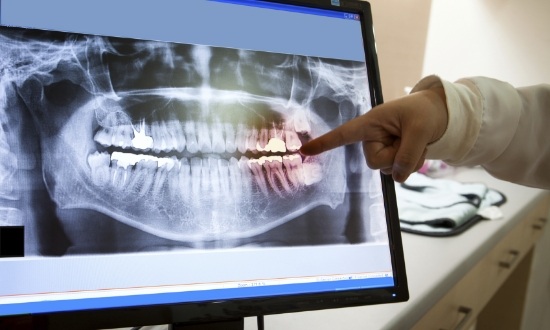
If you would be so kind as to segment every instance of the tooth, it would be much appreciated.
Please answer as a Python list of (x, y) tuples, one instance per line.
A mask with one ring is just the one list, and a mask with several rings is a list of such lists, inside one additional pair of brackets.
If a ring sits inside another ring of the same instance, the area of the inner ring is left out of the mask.
[(241, 197), (244, 181), (242, 178), (242, 173), (239, 167), (239, 163), (235, 157), (231, 157), (229, 161), (228, 170), (229, 168), (229, 178), (228, 176), (230, 187), (231, 195), (234, 196), (236, 200), (240, 200), (240, 195)]
[(309, 122), (307, 118), (307, 114), (305, 110), (304, 109), (300, 109), (295, 112), (295, 114), (291, 121), (293, 122), (294, 126), (294, 130), (299, 133), (306, 133), (311, 131), (311, 126), (310, 128)]
[(190, 175), (191, 183), (190, 185), (191, 189), (192, 197), (194, 202), (198, 203), (201, 193), (201, 181), (202, 163), (202, 159), (195, 157), (190, 160), (190, 164), (191, 176)]
[(188, 152), (192, 153), (196, 153), (199, 149), (197, 140), (197, 136), (194, 123), (191, 121), (187, 121), (184, 125), (184, 129), (186, 141), (186, 147)]
[(238, 124), (236, 135), (235, 144), (240, 153), (246, 153), (247, 149), (246, 143), (247, 139), (247, 130), (244, 125), (245, 124)]
[(310, 185), (314, 184), (322, 180), (323, 172), (322, 174), (322, 169), (321, 165), (313, 163), (303, 163), (303, 170), (304, 184), (309, 186)]
[(141, 189), (144, 184), (144, 182), (150, 180), (151, 173), (149, 173), (148, 169), (144, 167), (144, 161), (136, 163), (131, 176), (130, 181), (125, 189), (131, 193), (139, 197)]
[(262, 165), (262, 164), (266, 161), (261, 158), (259, 159), (251, 159), (247, 162), (253, 174), (253, 176), (258, 186), (262, 193), (266, 196), (270, 195), (269, 194), (267, 187), (267, 183), (265, 179), (265, 176)]
[(217, 121), (213, 124), (212, 137), (212, 152), (217, 153), (222, 153), (226, 151), (226, 144), (224, 140), (223, 134), (224, 128), (221, 122)]
[(183, 158), (180, 162), (180, 169), (178, 177), (178, 185), (180, 189), (182, 197), (182, 200), (189, 200), (191, 191), (191, 171), (189, 163), (187, 159)]
[(226, 159), (219, 159), (218, 162), (219, 184), (222, 195), (227, 197), (231, 196), (230, 186), (230, 182), (229, 163)]
[(281, 140), (284, 140), (284, 130), (280, 129), (277, 129), (274, 124), (272, 128), (271, 128), (269, 132), (269, 136), (271, 139), (274, 138)]
[(167, 175), (168, 174), (166, 166), (161, 166), (156, 171), (153, 185), (152, 190), (152, 196), (159, 196), (160, 193), (163, 186), (166, 181)]
[(179, 152), (181, 152), (184, 150), (186, 141), (184, 133), (180, 123), (176, 120), (170, 120), (167, 124), (167, 129), (170, 135), (171, 140), (169, 144), (173, 146), (173, 148)]
[(109, 174), (110, 157), (108, 153), (102, 153), (96, 152), (89, 155), (87, 160), (91, 170), (91, 178), (93, 183), (97, 186), (103, 186), (109, 182), (109, 178), (110, 172)]
[(304, 181), (302, 167), (302, 160), (301, 156), (297, 155), (284, 155), (283, 158), (283, 163), (286, 169), (287, 176), (294, 187), (300, 187)]
[(131, 142), (133, 137), (133, 130), (131, 126), (129, 125), (121, 125), (113, 129), (113, 145), (116, 146), (124, 148), (128, 148), (131, 146)]
[(253, 127), (254, 128), (250, 129), (247, 135), (246, 140), (246, 149), (252, 151), (253, 153), (257, 153), (256, 144), (257, 146), (258, 136), (258, 131), (257, 129)]
[(269, 140), (269, 130), (266, 128), (261, 128), (259, 134), (258, 142), (256, 143), (256, 147), (258, 151), (269, 151), (265, 149), (268, 144)]
[(284, 192), (279, 188), (281, 187), (287, 192), (291, 194), (292, 190), (288, 183), (284, 173), (282, 165), (283, 165), (282, 158), (281, 156), (269, 156), (264, 166), (267, 171), (267, 177), (270, 184), (272, 188), (276, 191), (279, 196), (284, 197)]
[(131, 142), (131, 144), (134, 149), (141, 150), (150, 150), (153, 146), (153, 140), (151, 136), (146, 134), (146, 127), (144, 121), (142, 121), (139, 127), (139, 131), (132, 127), (134, 137), (133, 138)]
[(235, 131), (233, 125), (229, 123), (224, 123), (225, 139), (226, 143), (225, 147), (225, 151), (229, 153), (234, 153), (236, 150)]
[(302, 144), (297, 133), (293, 131), (289, 130), (285, 131), (285, 136), (286, 148), (290, 151), (295, 151), (299, 150), (302, 145)]
[(213, 194), (212, 183), (209, 162), (210, 164), (209, 159), (204, 159), (202, 160), (201, 171), (200, 181), (201, 189), (201, 195), (209, 194), (209, 195)]
[(220, 168), (219, 163), (220, 159), (213, 158), (209, 158), (208, 161), (208, 168), (210, 180), (210, 184), (211, 186), (209, 190), (213, 196), (217, 196), (219, 199), (219, 197), (221, 193), (221, 187)]
[(280, 152), (286, 152), (287, 150), (285, 146), (285, 144), (283, 140), (276, 138), (271, 138), (266, 146), (265, 150), (269, 152), (275, 152), (273, 153)]
[(151, 129), (153, 141), (153, 146), (152, 150), (155, 152), (165, 151), (166, 147), (167, 147), (165, 138), (167, 134), (166, 133), (166, 129), (162, 121), (160, 122), (156, 121), (151, 124)]
[(244, 192), (248, 192), (252, 190), (251, 185), (253, 180), (252, 176), (253, 176), (252, 172), (248, 164), (249, 160), (247, 157), (243, 156), (239, 159), (238, 165), (239, 171), (241, 175), (239, 177), (243, 179), (237, 184), (242, 184), (242, 191)]
[(212, 144), (208, 127), (206, 123), (207, 122), (200, 122), (197, 124), (198, 142), (198, 146), (199, 150), (203, 153), (211, 153), (212, 151)]
[(100, 128), (96, 133), (93, 140), (103, 146), (111, 146), (112, 138), (111, 128)]
[(113, 187), (117, 190), (123, 190), (126, 188), (126, 184), (129, 182), (128, 177), (128, 172), (125, 167), (118, 166), (117, 161), (118, 160), (112, 160), (111, 163), (111, 183)]
[(151, 160), (144, 160), (136, 163), (136, 168), (145, 173), (143, 183), (138, 193), (139, 196), (144, 196), (150, 191), (152, 184), (153, 186), (155, 174), (158, 168), (158, 162)]

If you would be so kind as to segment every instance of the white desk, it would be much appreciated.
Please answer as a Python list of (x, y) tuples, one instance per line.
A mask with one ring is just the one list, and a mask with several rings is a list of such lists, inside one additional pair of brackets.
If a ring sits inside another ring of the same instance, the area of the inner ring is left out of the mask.
[[(403, 238), (410, 295), (410, 301), (402, 303), (359, 307), (275, 315), (265, 316), (265, 329), (270, 330), (296, 330), (313, 329), (318, 330), (351, 329), (412, 329), (426, 313), (434, 310), (434, 306), (440, 306), (441, 299), (460, 281), (491, 254), (495, 254), (494, 249), (513, 232), (526, 221), (531, 221), (526, 230), (531, 230), (532, 222), (539, 221), (530, 212), (537, 206), (542, 216), (547, 216), (547, 209), (542, 209), (542, 204), (548, 205), (549, 192), (521, 186), (494, 179), (481, 169), (466, 169), (454, 174), (450, 177), (460, 181), (482, 182), (506, 195), (508, 202), (501, 207), (505, 217), (498, 220), (482, 221), (457, 237), (435, 238), (403, 233)], [(256, 330), (256, 320), (251, 318), (245, 320), (245, 330)], [(449, 319), (454, 318), (455, 310), (448, 310)], [(525, 255), (521, 254), (518, 259), (522, 259)]]

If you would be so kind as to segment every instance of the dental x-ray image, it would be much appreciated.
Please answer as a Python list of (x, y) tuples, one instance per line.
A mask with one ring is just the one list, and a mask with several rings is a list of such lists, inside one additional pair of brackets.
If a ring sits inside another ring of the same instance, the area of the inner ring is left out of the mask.
[(44, 256), (178, 250), (190, 248), (217, 248), (351, 244), (386, 240), (385, 216), (379, 174), (366, 169), (360, 145), (353, 145), (313, 157), (303, 157), (297, 152), (303, 143), (370, 109), (369, 88), (365, 64), (360, 62), (257, 51), (15, 28), (0, 27), (0, 225), (25, 225), (26, 255)]

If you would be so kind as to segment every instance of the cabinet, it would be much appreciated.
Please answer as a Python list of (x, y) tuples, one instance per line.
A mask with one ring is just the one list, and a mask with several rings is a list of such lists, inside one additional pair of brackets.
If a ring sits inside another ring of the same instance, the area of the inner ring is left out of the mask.
[(519, 329), (521, 325), (524, 304), (531, 267), (531, 263), (535, 244), (542, 234), (547, 220), (550, 198), (547, 196), (538, 202), (507, 235), (459, 281), (421, 319), (416, 324), (413, 329), (471, 329), (475, 324), (475, 329)]

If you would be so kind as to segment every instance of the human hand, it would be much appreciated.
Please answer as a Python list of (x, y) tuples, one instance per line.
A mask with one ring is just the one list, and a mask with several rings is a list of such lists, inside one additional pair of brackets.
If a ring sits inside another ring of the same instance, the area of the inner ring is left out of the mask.
[(411, 173), (417, 170), (423, 165), (428, 144), (438, 140), (446, 130), (448, 117), (445, 95), (443, 88), (439, 87), (416, 92), (401, 98), (385, 103), (374, 108), (365, 114), (347, 122), (331, 131), (303, 145), (299, 151), (304, 155), (315, 155), (340, 146), (362, 141), (366, 161), (368, 166), (373, 169), (380, 169), (382, 173), (391, 175), (396, 182), (404, 182)]

